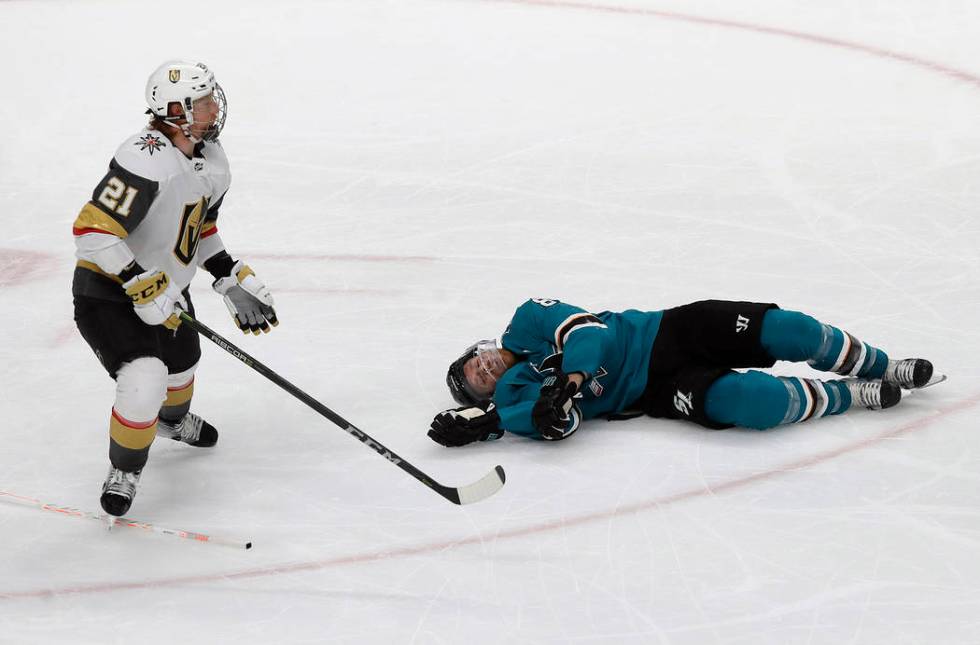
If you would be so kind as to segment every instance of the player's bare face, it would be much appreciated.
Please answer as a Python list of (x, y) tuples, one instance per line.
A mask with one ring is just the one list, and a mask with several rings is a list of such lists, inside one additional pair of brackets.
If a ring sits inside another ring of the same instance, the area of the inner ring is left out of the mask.
[(501, 377), (506, 370), (506, 365), (500, 360), (491, 361), (481, 360), (481, 356), (474, 356), (465, 362), (463, 366), (464, 376), (471, 387), (477, 394), (486, 396), (492, 394), (495, 388), (497, 380)]
[(204, 134), (214, 125), (219, 113), (219, 106), (212, 94), (194, 101), (192, 105), (193, 123), (190, 128), (192, 134), (195, 138), (199, 139), (203, 138)]

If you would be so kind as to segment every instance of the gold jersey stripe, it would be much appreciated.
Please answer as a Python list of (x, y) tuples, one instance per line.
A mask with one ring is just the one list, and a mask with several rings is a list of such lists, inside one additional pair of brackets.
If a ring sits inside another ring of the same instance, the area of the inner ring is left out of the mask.
[(155, 419), (152, 423), (144, 427), (131, 427), (125, 424), (120, 418), (113, 414), (110, 420), (110, 437), (117, 444), (125, 448), (133, 450), (141, 450), (151, 446), (156, 434), (157, 423)]
[(121, 285), (123, 281), (119, 276), (108, 273), (104, 271), (94, 263), (80, 259), (76, 264), (77, 267), (83, 268), (94, 272), (108, 278)]
[(194, 387), (193, 378), (189, 383), (178, 388), (168, 388), (167, 395), (164, 405), (165, 407), (181, 405), (190, 401), (193, 395)]
[(91, 203), (87, 203), (81, 210), (74, 223), (72, 228), (84, 230), (86, 229), (99, 231), (111, 234), (121, 238), (126, 238), (128, 234), (121, 224), (103, 211)]

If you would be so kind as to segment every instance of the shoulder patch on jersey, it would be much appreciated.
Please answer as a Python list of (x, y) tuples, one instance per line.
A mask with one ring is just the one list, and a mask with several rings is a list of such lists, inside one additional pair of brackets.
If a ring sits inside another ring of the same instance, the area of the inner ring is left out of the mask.
[(151, 129), (145, 129), (127, 138), (117, 149), (114, 158), (117, 164), (132, 173), (158, 183), (186, 171), (180, 164), (178, 155), (173, 154), (176, 150), (162, 133)]
[(139, 146), (141, 151), (147, 151), (152, 157), (153, 153), (166, 147), (166, 144), (162, 135), (156, 135), (152, 133), (148, 133), (140, 138), (132, 145)]

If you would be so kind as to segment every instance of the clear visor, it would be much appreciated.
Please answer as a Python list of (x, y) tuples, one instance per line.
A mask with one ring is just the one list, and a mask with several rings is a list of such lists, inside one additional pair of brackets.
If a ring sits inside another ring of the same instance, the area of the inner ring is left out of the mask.
[(481, 340), (476, 343), (475, 349), (478, 367), (494, 382), (496, 382), (499, 374), (506, 370), (506, 366), (500, 353), (498, 345), (496, 340)]
[(462, 386), (472, 400), (479, 401), (488, 399), (495, 390), (497, 379), (507, 369), (495, 340), (481, 340), (470, 347), (464, 356), (468, 356), (461, 366)]

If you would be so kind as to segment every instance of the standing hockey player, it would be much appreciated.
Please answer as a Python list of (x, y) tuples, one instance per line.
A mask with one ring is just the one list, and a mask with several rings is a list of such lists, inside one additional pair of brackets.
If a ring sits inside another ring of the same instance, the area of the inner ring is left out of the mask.
[[(500, 438), (504, 430), (534, 438), (561, 441), (576, 431), (583, 419), (645, 413), (653, 417), (685, 419), (716, 430), (736, 426), (763, 429), (846, 412), (856, 406), (881, 410), (900, 402), (903, 389), (920, 388), (932, 382), (933, 365), (925, 359), (890, 360), (884, 352), (835, 327), (798, 312), (782, 310), (773, 304), (708, 300), (661, 311), (590, 312), (555, 300), (531, 299), (518, 308), (500, 341), (479, 341), (450, 365), (446, 380), (453, 398), (464, 407), (443, 411), (433, 421), (428, 436), (445, 447)], [(831, 380), (774, 376), (756, 369), (737, 373), (733, 368), (772, 367), (776, 360), (806, 361), (812, 368), (849, 377)]]
[(218, 139), (226, 118), (226, 96), (205, 64), (171, 60), (154, 71), (147, 82), (145, 94), (151, 120), (148, 126), (119, 145), (106, 173), (73, 224), (77, 262), (73, 280), (74, 318), (82, 335), (117, 385), (109, 422), (109, 456), (111, 467), (102, 489), (101, 504), (106, 512), (117, 517), (128, 512), (154, 437), (158, 435), (199, 447), (212, 447), (219, 437), (215, 427), (189, 410), (200, 349), (198, 334), (180, 323), (178, 308), (194, 313), (187, 287), (200, 265), (215, 277), (213, 288), (223, 299), (242, 332), (265, 332), (278, 323), (269, 290), (242, 261), (233, 259), (225, 250), (216, 224), (220, 207), (230, 184), (229, 163)]

